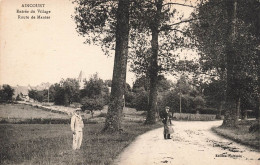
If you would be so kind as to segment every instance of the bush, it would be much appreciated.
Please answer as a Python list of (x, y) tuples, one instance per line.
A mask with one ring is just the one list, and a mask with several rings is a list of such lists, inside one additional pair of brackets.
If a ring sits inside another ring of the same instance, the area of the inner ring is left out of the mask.
[(54, 101), (55, 105), (63, 105), (68, 106), (69, 105), (67, 96), (66, 96), (65, 92), (61, 87), (60, 89), (56, 91), (54, 98)]
[(1, 90), (0, 88), (0, 102), (3, 103), (7, 103), (12, 102), (12, 98), (14, 94), (14, 89), (9, 85), (4, 85), (3, 85)]
[(102, 110), (105, 104), (105, 102), (103, 98), (101, 97), (94, 98), (84, 97), (81, 101), (82, 106), (82, 110)]
[(212, 121), (216, 119), (216, 115), (202, 114), (198, 114), (182, 113), (175, 113), (174, 112), (173, 117), (176, 120), (180, 120), (195, 121)]
[(125, 105), (128, 107), (134, 108), (135, 107), (134, 102), (134, 100), (136, 96), (134, 92), (128, 92), (128, 90), (125, 94)]
[(134, 107), (135, 107), (137, 111), (147, 111), (149, 106), (148, 103), (148, 92), (144, 91), (140, 91), (142, 92), (138, 93), (133, 102), (134, 102)]
[[(164, 109), (165, 106), (169, 106), (171, 112), (180, 112), (180, 96), (178, 92), (173, 90), (174, 91), (169, 91), (164, 93), (158, 107), (160, 107), (160, 109)], [(181, 96), (181, 109), (182, 113), (191, 113), (194, 108), (193, 97), (190, 96), (186, 94)]]
[(200, 114), (215, 114), (215, 115), (219, 114), (219, 110), (218, 110), (215, 108), (198, 108), (195, 110), (199, 111)]
[(258, 132), (259, 134), (260, 130), (260, 124), (259, 123), (255, 123), (251, 125), (249, 129), (250, 134), (251, 133)]

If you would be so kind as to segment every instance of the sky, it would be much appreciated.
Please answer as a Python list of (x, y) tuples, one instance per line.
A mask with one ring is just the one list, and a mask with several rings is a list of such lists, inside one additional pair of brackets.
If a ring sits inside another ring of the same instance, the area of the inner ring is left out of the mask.
[[(70, 0), (0, 0), (0, 71), (0, 84), (8, 84), (12, 86), (20, 85), (24, 86), (31, 85), (35, 86), (41, 84), (42, 82), (57, 83), (63, 78), (77, 78), (81, 70), (84, 72), (87, 78), (96, 73), (104, 80), (112, 78), (114, 57), (106, 57), (99, 46), (88, 45), (83, 43), (85, 41), (83, 37), (78, 35), (76, 31), (76, 26), (71, 16), (74, 11), (74, 7)], [(46, 4), (43, 8), (46, 11), (50, 11), (50, 14), (41, 13), (43, 14), (31, 13), (31, 9), (41, 9), (41, 7), (36, 8), (32, 7), (22, 7), (23, 4)], [(130, 72), (127, 72), (127, 82), (132, 85), (135, 78), (134, 74)], [(33, 15), (50, 16), (50, 19), (31, 19)], [(187, 17), (191, 11), (190, 9), (180, 7), (179, 10), (185, 11)], [(29, 16), (30, 19), (18, 19), (19, 16)], [(28, 10), (29, 13), (20, 13), (21, 10)]]

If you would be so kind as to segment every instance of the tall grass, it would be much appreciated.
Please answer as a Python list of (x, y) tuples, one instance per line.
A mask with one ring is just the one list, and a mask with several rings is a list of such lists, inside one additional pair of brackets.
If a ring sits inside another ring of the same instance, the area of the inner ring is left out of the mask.
[(250, 126), (257, 123), (259, 121), (255, 120), (241, 120), (240, 122), (239, 120), (238, 126), (235, 128), (233, 128), (217, 127), (212, 128), (213, 131), (218, 134), (224, 137), (232, 140), (247, 146), (251, 147), (260, 151), (260, 130), (258, 130), (255, 132), (250, 132), (249, 130)]
[(15, 164), (19, 163), (26, 164), (99, 164), (111, 164), (116, 156), (128, 145), (133, 141), (136, 136), (154, 128), (160, 127), (160, 125), (146, 126), (141, 123), (128, 122), (124, 122), (124, 132), (114, 134), (102, 133), (100, 131), (103, 127), (103, 123), (93, 124), (85, 124), (82, 147), (79, 151), (72, 151), (72, 135), (69, 124), (1, 124), (0, 127), (1, 134), (0, 135), (0, 164)]

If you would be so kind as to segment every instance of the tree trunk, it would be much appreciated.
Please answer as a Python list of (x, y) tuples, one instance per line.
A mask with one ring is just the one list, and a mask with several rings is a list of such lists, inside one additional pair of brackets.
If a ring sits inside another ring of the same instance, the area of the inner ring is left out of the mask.
[(238, 121), (240, 117), (241, 111), (241, 99), (239, 95), (237, 100), (236, 107), (236, 118), (235, 123), (236, 121), (235, 126), (239, 125), (238, 124)]
[(221, 119), (222, 114), (223, 106), (225, 103), (225, 101), (220, 101), (219, 107), (218, 108), (218, 112), (217, 119)]
[[(257, 86), (258, 84), (257, 88), (258, 94), (257, 93), (258, 104), (256, 115), (255, 114), (257, 121), (258, 119), (258, 123), (260, 126), (260, 50), (257, 50), (257, 57), (256, 61), (257, 59), (257, 64), (256, 64), (258, 68), (257, 69)], [(259, 23), (260, 25), (260, 21), (259, 19)]]
[[(260, 49), (258, 49), (257, 52), (257, 57), (256, 61), (257, 59), (257, 64), (256, 64), (258, 68), (257, 69), (257, 81), (258, 81), (257, 83), (258, 87), (257, 85), (258, 95), (257, 93), (258, 97), (257, 95), (258, 99), (257, 97), (258, 101), (258, 105), (257, 110), (255, 117), (256, 115), (257, 125), (258, 123), (258, 128), (260, 128)], [(259, 20), (258, 24), (259, 26), (257, 27), (260, 27), (260, 17), (259, 17), (258, 21)]]
[(258, 96), (258, 109), (257, 118), (256, 118), (259, 122), (260, 120), (260, 96)]
[(234, 43), (236, 32), (235, 26), (236, 20), (236, 8), (237, 4), (236, 0), (231, 0), (227, 1), (227, 6), (228, 20), (230, 23), (230, 27), (228, 27), (229, 35), (226, 45), (227, 68), (227, 85), (226, 100), (226, 104), (225, 108), (226, 110), (224, 120), (222, 125), (226, 127), (233, 127), (237, 126), (238, 119), (237, 116), (237, 104), (239, 93), (237, 87), (238, 89), (236, 78), (236, 72), (239, 72), (234, 69), (235, 64), (236, 54), (234, 47)]
[(158, 0), (158, 1), (156, 4), (157, 9), (155, 17), (150, 26), (152, 33), (152, 38), (151, 42), (152, 50), (152, 54), (150, 63), (151, 63), (149, 70), (150, 85), (149, 102), (149, 108), (148, 110), (146, 119), (145, 124), (152, 124), (156, 123), (156, 117), (160, 115), (159, 114), (157, 110), (157, 94), (158, 74), (158, 48), (159, 50), (158, 42), (159, 32), (160, 18), (162, 7), (162, 0)]
[(122, 128), (121, 124), (123, 107), (123, 97), (125, 89), (126, 77), (127, 61), (128, 51), (129, 29), (129, 7), (130, 5), (129, 0), (119, 0), (119, 2), (117, 11), (117, 15), (116, 38), (116, 42), (115, 55), (113, 73), (111, 93), (107, 116), (106, 118), (105, 125), (103, 131), (114, 132), (120, 131)]

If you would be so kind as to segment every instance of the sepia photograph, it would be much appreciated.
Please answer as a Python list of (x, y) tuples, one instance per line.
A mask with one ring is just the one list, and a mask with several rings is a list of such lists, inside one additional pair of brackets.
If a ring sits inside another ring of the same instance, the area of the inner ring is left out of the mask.
[(260, 0), (0, 0), (0, 164), (9, 165), (166, 165), (260, 165)]

